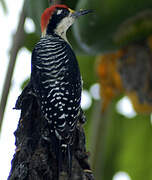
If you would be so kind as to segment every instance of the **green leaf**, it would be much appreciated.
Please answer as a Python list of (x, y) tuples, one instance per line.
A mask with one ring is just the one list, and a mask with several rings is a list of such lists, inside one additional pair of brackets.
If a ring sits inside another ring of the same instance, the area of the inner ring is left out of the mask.
[(28, 83), (30, 79), (31, 78), (26, 78), (28, 79), (25, 79), (21, 85), (21, 89), (23, 90), (24, 88)]
[(84, 89), (88, 89), (92, 86), (91, 85), (97, 82), (97, 78), (95, 74), (95, 58), (94, 56), (90, 56), (84, 55), (82, 56), (77, 56), (77, 57), (79, 64), (82, 77), (84, 83), (83, 85)]
[(33, 49), (36, 43), (39, 41), (40, 37), (35, 33), (25, 33), (24, 45), (28, 50), (32, 52)]

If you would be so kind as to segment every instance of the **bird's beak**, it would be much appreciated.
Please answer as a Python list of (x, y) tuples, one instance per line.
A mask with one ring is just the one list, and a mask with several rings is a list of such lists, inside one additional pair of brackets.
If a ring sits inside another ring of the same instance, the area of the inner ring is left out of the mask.
[(86, 10), (74, 11), (70, 9), (71, 15), (71, 17), (78, 18), (80, 16), (93, 12), (92, 10)]

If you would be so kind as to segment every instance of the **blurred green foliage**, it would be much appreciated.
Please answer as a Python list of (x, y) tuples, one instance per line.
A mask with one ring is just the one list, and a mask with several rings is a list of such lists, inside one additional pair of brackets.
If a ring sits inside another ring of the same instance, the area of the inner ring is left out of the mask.
[[(142, 179), (151, 180), (152, 178), (152, 173), (151, 169), (152, 161), (152, 128), (149, 115), (137, 115), (135, 118), (129, 119), (119, 114), (115, 109), (116, 101), (112, 104), (108, 110), (107, 120), (107, 126), (101, 128), (105, 128), (105, 134), (103, 138), (102, 133), (95, 139), (92, 138), (96, 132), (92, 131), (94, 124), (96, 118), (100, 117), (99, 122), (103, 118), (100, 111), (100, 105), (96, 106), (97, 101), (93, 100), (92, 106), (85, 112), (87, 118), (87, 122), (85, 126), (86, 132), (88, 150), (91, 151), (92, 140), (99, 142), (104, 139), (104, 145), (100, 150), (103, 157), (101, 162), (99, 163), (98, 168), (102, 173), (102, 180), (112, 180), (112, 178), (117, 171), (123, 171), (128, 172), (132, 179), (133, 180), (144, 180)], [(75, 28), (79, 28), (80, 34), (82, 41), (80, 41), (78, 33), (76, 37), (71, 29), (68, 34), (68, 38), (71, 43), (74, 50), (77, 54), (77, 57), (79, 62), (80, 68), (84, 83), (84, 89), (89, 90), (92, 85), (97, 82), (95, 70), (96, 61), (95, 56), (89, 56), (88, 53), (83, 51), (80, 46), (83, 46), (83, 40), (92, 51), (100, 53), (108, 50), (117, 48), (112, 39), (113, 33), (117, 30), (118, 24), (123, 23), (124, 19), (127, 19), (127, 16), (134, 15), (134, 11), (139, 12), (149, 5), (144, 1), (130, 0), (125, 1), (116, 0), (118, 1), (94, 0), (96, 1), (79, 0), (79, 5), (77, 0), (73, 1), (69, 0), (63, 0), (62, 2), (72, 8), (87, 8), (85, 7), (96, 9), (95, 15), (92, 17), (93, 29), (88, 23), (90, 20), (90, 15), (83, 18), (76, 23)], [(24, 45), (31, 53), (35, 43), (39, 40), (40, 34), (40, 18), (42, 13), (48, 6), (48, 0), (26, 0), (26, 9), (27, 17), (32, 19), (35, 25), (36, 32), (30, 33), (26, 33)], [(101, 176), (96, 176), (96, 180), (101, 180)], [(27, 79), (23, 84), (22, 89), (28, 81)], [(136, 11), (136, 4), (138, 4), (138, 11)], [(100, 131), (100, 125), (96, 131)], [(152, 5), (151, 1), (147, 1), (148, 2)], [(119, 5), (123, 3), (123, 7)], [(123, 14), (125, 10), (127, 14)], [(100, 16), (97, 15), (101, 12)], [(128, 1), (129, 5), (126, 5)], [(79, 46), (77, 42), (80, 42)], [(130, 9), (125, 7), (130, 7)]]
[(116, 103), (117, 102), (113, 103), (111, 107), (111, 111), (108, 117), (109, 122), (108, 123), (108, 133), (107, 133), (104, 159), (105, 159), (103, 171), (104, 172), (103, 176), (105, 180), (111, 180), (113, 176), (113, 174), (117, 172), (118, 171), (123, 171), (128, 172), (132, 179), (133, 180), (141, 180), (145, 179), (150, 180), (152, 179), (152, 173), (151, 169), (152, 161), (152, 145), (151, 141), (152, 137), (152, 126), (150, 123), (150, 116), (148, 115), (138, 115), (133, 118), (127, 118), (121, 115), (117, 112), (115, 108)]
[(7, 8), (6, 4), (4, 0), (0, 0), (0, 2), (5, 13), (7, 13)]
[[(112, 1), (114, 0), (94, 0), (92, 3), (92, 0), (79, 0), (79, 2), (77, 5), (77, 9), (83, 8), (84, 9), (93, 9), (94, 11), (93, 13), (86, 16), (82, 18), (74, 24), (74, 30), (77, 38), (80, 43), (83, 44), (83, 48), (89, 53), (93, 54), (107, 52), (117, 49), (135, 41), (139, 41), (146, 37), (152, 33), (152, 12), (150, 11), (152, 8), (152, 0), (128, 0), (124, 1), (118, 0)], [(147, 18), (151, 20), (145, 22), (146, 18), (144, 18), (144, 14), (148, 14)]]

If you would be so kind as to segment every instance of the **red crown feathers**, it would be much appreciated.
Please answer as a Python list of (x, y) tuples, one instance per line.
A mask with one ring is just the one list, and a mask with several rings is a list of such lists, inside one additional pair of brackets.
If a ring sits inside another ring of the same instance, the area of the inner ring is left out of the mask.
[(46, 9), (45, 10), (42, 15), (41, 18), (41, 31), (43, 32), (46, 28), (49, 22), (49, 20), (53, 13), (56, 9), (57, 8), (64, 8), (68, 9), (69, 8), (65, 5), (54, 5)]

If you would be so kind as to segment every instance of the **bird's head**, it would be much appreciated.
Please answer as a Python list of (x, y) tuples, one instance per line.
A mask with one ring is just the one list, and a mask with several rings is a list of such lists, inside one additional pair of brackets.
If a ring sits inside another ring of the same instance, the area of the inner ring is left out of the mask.
[(41, 26), (42, 36), (48, 35), (54, 33), (58, 34), (60, 36), (65, 39), (66, 39), (66, 32), (69, 27), (73, 24), (76, 18), (82, 15), (84, 15), (92, 11), (88, 10), (85, 10), (75, 11), (69, 8), (65, 5), (54, 5), (46, 9), (45, 10), (42, 15), (41, 18)]

